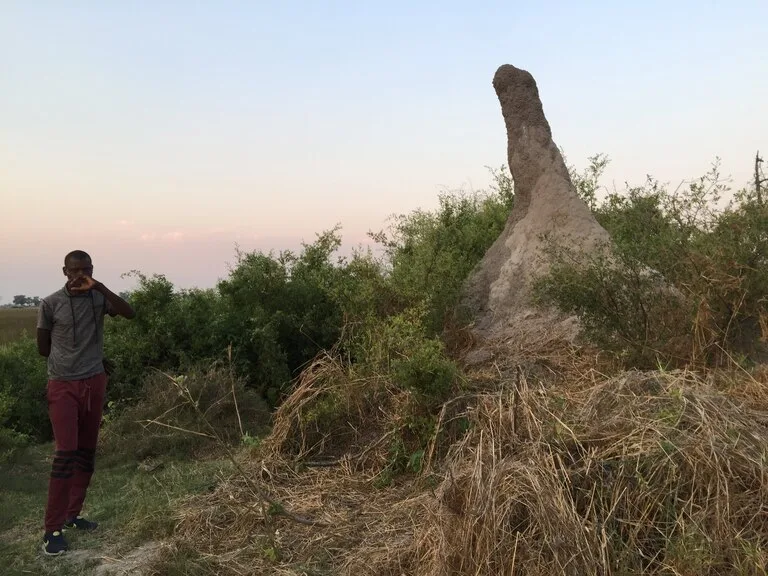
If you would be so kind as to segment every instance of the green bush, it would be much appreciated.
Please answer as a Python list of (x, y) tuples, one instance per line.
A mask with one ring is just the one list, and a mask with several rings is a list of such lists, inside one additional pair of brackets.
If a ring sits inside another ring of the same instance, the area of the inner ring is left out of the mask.
[(230, 336), (238, 370), (275, 405), (299, 370), (321, 350), (334, 344), (341, 333), (343, 313), (338, 301), (333, 297), (336, 286), (343, 278), (341, 267), (331, 260), (342, 240), (335, 229), (319, 235), (314, 244), (304, 244), (302, 253), (282, 252), (276, 257), (259, 253), (239, 254), (237, 264), (227, 279), (218, 284), (224, 307), (231, 321), (227, 324), (235, 329)]
[(38, 354), (35, 340), (31, 338), (23, 338), (0, 346), (0, 427), (9, 429), (38, 441), (46, 441), (52, 438), (52, 432), (47, 410), (46, 390), (47, 382), (47, 366), (44, 358)]
[(21, 453), (25, 447), (29, 445), (30, 439), (26, 436), (8, 428), (0, 427), (0, 464), (13, 462), (17, 455)]
[(15, 405), (17, 401), (9, 395), (7, 391), (0, 391), (0, 463), (10, 462), (18, 451), (26, 445), (29, 440), (27, 436), (5, 426), (5, 422), (9, 421)]
[(445, 397), (450, 391), (458, 375), (458, 368), (448, 356), (441, 340), (435, 336), (429, 336), (426, 304), (413, 308), (409, 308), (400, 313), (370, 323), (365, 331), (353, 344), (357, 347), (355, 356), (356, 360), (355, 371), (362, 376), (382, 376), (390, 378), (398, 387), (416, 392), (428, 403)]
[(610, 193), (599, 203), (593, 191), (605, 165), (604, 156), (592, 158), (592, 167), (582, 175), (574, 175), (576, 187), (613, 239), (615, 260), (586, 254), (578, 247), (549, 247), (554, 259), (550, 273), (537, 282), (538, 297), (580, 317), (589, 336), (601, 346), (624, 354), (629, 364), (641, 367), (655, 367), (658, 362), (681, 365), (692, 363), (720, 365), (742, 357), (766, 357), (760, 327), (768, 297), (768, 209), (754, 191), (741, 190), (725, 208), (717, 207), (721, 197), (729, 191), (720, 178), (717, 162), (708, 174), (671, 192), (650, 177), (644, 186), (627, 188), (623, 193)]
[(736, 194), (733, 201), (719, 214), (710, 231), (697, 245), (690, 257), (689, 273), (694, 281), (692, 295), (697, 305), (694, 322), (701, 354), (718, 364), (729, 361), (731, 352), (768, 361), (768, 352), (764, 343), (768, 337), (768, 247), (768, 205), (752, 190), (742, 190)]
[(424, 339), (418, 343), (416, 347), (403, 356), (394, 359), (392, 363), (392, 377), (394, 382), (405, 388), (413, 390), (428, 397), (445, 398), (450, 391), (457, 374), (457, 369), (454, 363), (446, 357), (443, 344), (438, 339)]
[(666, 280), (658, 273), (651, 270), (641, 261), (623, 252), (618, 252), (615, 260), (609, 260), (604, 252), (585, 254), (560, 247), (549, 251), (553, 259), (549, 272), (535, 284), (535, 291), (539, 301), (556, 305), (560, 310), (579, 316), (585, 336), (600, 348), (623, 354), (628, 365), (655, 368), (660, 358), (664, 363), (677, 360), (685, 355), (691, 328), (691, 311), (681, 304), (681, 298), (665, 286)]
[(492, 172), (495, 183), (489, 192), (460, 193), (443, 193), (439, 198), (439, 207), (434, 211), (416, 210), (410, 214), (397, 216), (388, 232), (373, 233), (372, 238), (383, 246), (390, 269), (389, 280), (395, 293), (406, 306), (414, 306), (422, 302), (427, 308), (426, 326), (432, 334), (439, 334), (450, 319), (467, 276), (482, 258), (487, 250), (503, 231), (514, 201), (512, 181), (505, 168)]
[[(342, 242), (335, 229), (320, 235), (314, 244), (305, 244), (299, 255), (286, 251), (277, 255), (237, 252), (237, 261), (228, 277), (211, 290), (177, 290), (164, 276), (147, 277), (137, 272), (138, 287), (128, 296), (138, 315), (132, 322), (110, 322), (106, 334), (105, 351), (114, 367), (110, 399), (141, 398), (141, 383), (148, 369), (185, 370), (192, 364), (206, 360), (215, 361), (230, 357), (236, 373), (275, 406), (299, 370), (321, 350), (331, 346), (338, 340), (343, 324), (343, 296), (358, 292), (353, 287), (355, 275), (346, 270), (345, 262), (333, 262), (332, 256)], [(361, 258), (354, 259), (356, 271), (365, 271)]]
[(138, 287), (130, 293), (129, 299), (137, 314), (133, 321), (108, 320), (105, 331), (105, 354), (112, 366), (113, 372), (110, 379), (109, 398), (127, 400), (138, 397), (144, 376), (149, 368), (170, 369), (180, 369), (200, 360), (214, 358), (223, 358), (227, 351), (226, 327), (222, 326), (226, 314), (216, 290), (175, 290), (174, 285), (162, 275), (146, 276), (139, 273), (133, 273), (138, 280)]

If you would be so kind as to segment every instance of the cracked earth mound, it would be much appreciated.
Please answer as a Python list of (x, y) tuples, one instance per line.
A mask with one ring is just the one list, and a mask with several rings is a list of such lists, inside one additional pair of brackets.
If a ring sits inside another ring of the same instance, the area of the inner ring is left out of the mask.
[(575, 321), (553, 311), (544, 311), (533, 306), (531, 290), (533, 281), (547, 270), (548, 262), (542, 251), (545, 239), (572, 246), (580, 244), (587, 252), (610, 243), (610, 236), (598, 223), (587, 206), (578, 196), (561, 155), (552, 138), (552, 132), (545, 116), (535, 80), (530, 73), (510, 65), (503, 65), (495, 73), (493, 85), (500, 102), (508, 136), (508, 164), (515, 185), (515, 203), (504, 230), (470, 276), (464, 291), (463, 305), (476, 320), (475, 330), (484, 335), (502, 334), (524, 321), (530, 323), (536, 319), (566, 327), (573, 337), (576, 333)]

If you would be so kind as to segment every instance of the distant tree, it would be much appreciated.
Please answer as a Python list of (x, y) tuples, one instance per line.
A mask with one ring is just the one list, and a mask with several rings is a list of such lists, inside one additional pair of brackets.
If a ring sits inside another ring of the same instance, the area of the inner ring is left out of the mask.
[(15, 295), (12, 302), (13, 306), (18, 307), (29, 307), (40, 306), (41, 300), (38, 296), (33, 297), (29, 297), (25, 295)]

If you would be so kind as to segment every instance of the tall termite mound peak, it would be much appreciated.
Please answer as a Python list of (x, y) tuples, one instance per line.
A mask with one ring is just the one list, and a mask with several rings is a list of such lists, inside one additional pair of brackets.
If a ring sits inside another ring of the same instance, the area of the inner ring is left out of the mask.
[(531, 290), (533, 281), (549, 267), (543, 250), (543, 235), (555, 242), (581, 246), (588, 251), (611, 241), (609, 235), (597, 222), (586, 204), (577, 195), (560, 152), (553, 141), (550, 127), (545, 116), (535, 80), (530, 73), (510, 65), (502, 65), (493, 78), (493, 86), (499, 99), (506, 126), (508, 142), (508, 165), (514, 181), (515, 197), (514, 205), (503, 232), (490, 248), (468, 279), (464, 292), (463, 305), (476, 321), (475, 327), (484, 336), (504, 330), (511, 324), (538, 316), (552, 320), (558, 317), (557, 311), (535, 310)]

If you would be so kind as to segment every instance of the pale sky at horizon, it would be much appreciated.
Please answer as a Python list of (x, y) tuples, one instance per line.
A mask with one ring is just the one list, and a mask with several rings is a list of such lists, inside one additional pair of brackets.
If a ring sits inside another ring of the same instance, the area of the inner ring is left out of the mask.
[(555, 141), (580, 168), (589, 156), (602, 151), (612, 158), (604, 184), (642, 183), (647, 173), (673, 184), (705, 173), (716, 156), (736, 189), (749, 183), (755, 151), (768, 155), (768, 74), (765, 34), (768, 24), (767, 1), (521, 2), (349, 2), (39, 2), (0, 0), (0, 304), (8, 303), (14, 294), (47, 295), (62, 285), (61, 260), (70, 249), (84, 249), (93, 254), (97, 278), (117, 291), (132, 285), (122, 272), (164, 273), (180, 287), (212, 286), (234, 259), (236, 242), (245, 250), (294, 248), (340, 222), (346, 246), (364, 242), (367, 230), (381, 230), (390, 214), (435, 207), (441, 190), (486, 188), (490, 179), (487, 167), (506, 164), (506, 134), (491, 80), (497, 67), (509, 62), (534, 74)]

